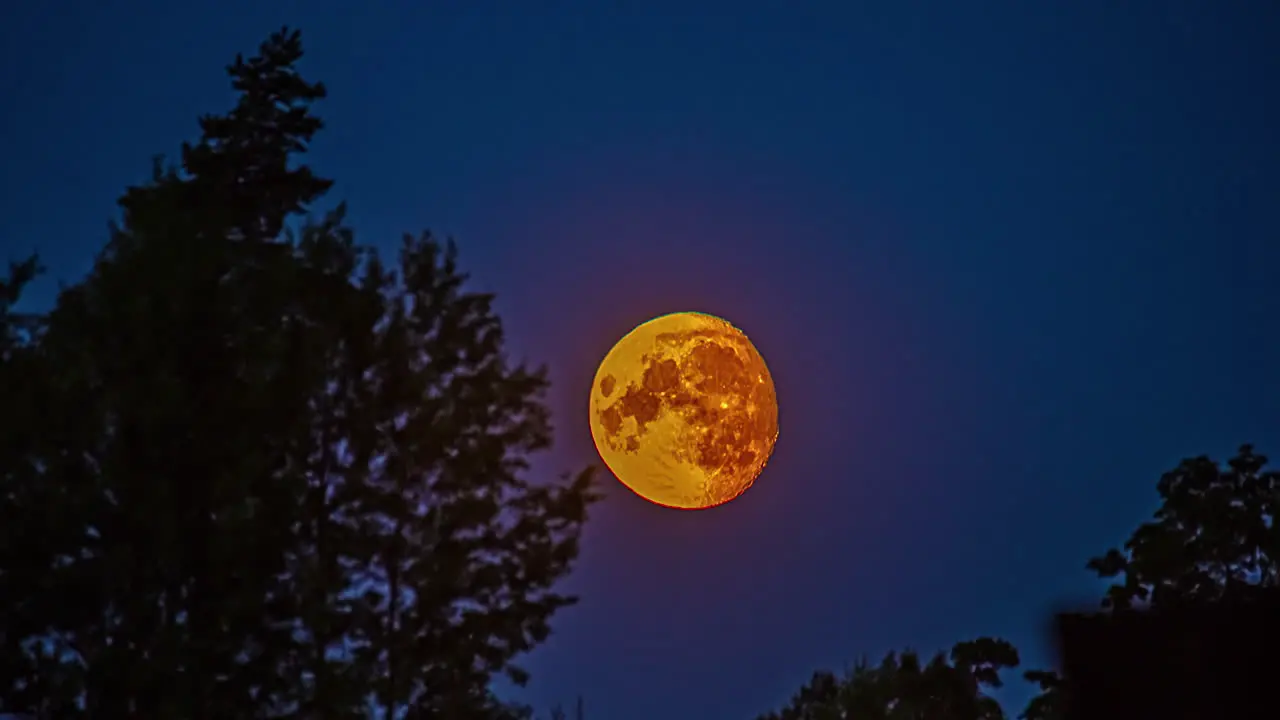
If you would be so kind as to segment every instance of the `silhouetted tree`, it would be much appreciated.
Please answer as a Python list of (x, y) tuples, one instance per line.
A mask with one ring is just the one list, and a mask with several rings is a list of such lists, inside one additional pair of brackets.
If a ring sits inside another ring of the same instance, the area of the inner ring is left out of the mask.
[(360, 598), (360, 621), (352, 628), (367, 644), (357, 651), (378, 669), (380, 703), (389, 710), (405, 706), (420, 717), (485, 717), (510, 711), (495, 704), (486, 687), (496, 672), (523, 684), (527, 675), (510, 661), (547, 637), (549, 616), (573, 600), (550, 590), (578, 553), (577, 534), (592, 496), (588, 472), (561, 486), (533, 485), (521, 479), (528, 455), (549, 445), (551, 438), (547, 412), (539, 399), (546, 386), (545, 373), (507, 365), (502, 355), (502, 327), (490, 309), (491, 296), (464, 291), (452, 243), (442, 247), (427, 236), (404, 240), (399, 283), (382, 280), (383, 313), (369, 328), (373, 360), (356, 375), (356, 395), (367, 414), (360, 433), (343, 433), (360, 490), (334, 517), (355, 524), (368, 552), (352, 557), (358, 581), (368, 587)]
[(38, 275), (41, 269), (36, 256), (32, 256), (22, 262), (10, 262), (7, 277), (0, 281), (0, 361), (7, 361), (13, 352), (30, 344), (33, 334), (39, 327), (40, 316), (29, 313), (17, 313), (14, 309), (27, 285)]
[(298, 34), (284, 29), (228, 69), (240, 101), (228, 115), (202, 118), (200, 142), (183, 147), (181, 169), (157, 162), (151, 181), (122, 196), (123, 219), (85, 280), (63, 290), (49, 316), (30, 322), (9, 312), (36, 263), (19, 264), (0, 290), (0, 423), (0, 608), (0, 710), (63, 717), (367, 717), (372, 703), (389, 716), (509, 718), (521, 711), (498, 702), (486, 688), (495, 672), (525, 680), (513, 659), (547, 637), (549, 616), (574, 600), (552, 590), (572, 562), (591, 493), (589, 472), (546, 485), (524, 479), (527, 456), (550, 445), (545, 372), (508, 363), (490, 296), (467, 291), (454, 248), (426, 236), (405, 239), (396, 273), (354, 242), (340, 208), (292, 234), (286, 225), (332, 184), (292, 162), (322, 125), (309, 109), (325, 88), (302, 80), (294, 66), (303, 53)]
[(860, 662), (843, 678), (827, 671), (819, 672), (781, 710), (760, 716), (759, 720), (999, 720), (1006, 717), (998, 703), (986, 694), (985, 689), (1001, 687), (1000, 670), (1018, 666), (1019, 659), (1016, 649), (1006, 641), (987, 637), (954, 645), (949, 656), (940, 652), (925, 664), (915, 652), (890, 653), (878, 666)]
[(1058, 673), (1053, 671), (1032, 670), (1024, 673), (1024, 678), (1028, 681), (1036, 684), (1040, 690), (1039, 694), (1032, 698), (1024, 710), (1019, 716), (1022, 720), (1056, 720), (1062, 717), (1063, 712), (1062, 697), (1062, 681)]
[[(1205, 456), (1186, 459), (1161, 477), (1156, 487), (1162, 502), (1153, 519), (1140, 525), (1120, 549), (1112, 548), (1086, 565), (1101, 578), (1121, 578), (1109, 587), (1101, 603), (1105, 611), (1117, 612), (1146, 609), (1167, 609), (1249, 599), (1259, 589), (1280, 588), (1280, 525), (1275, 522), (1280, 509), (1280, 472), (1266, 469), (1268, 458), (1255, 453), (1251, 445), (1243, 445), (1225, 467)], [(1030, 720), (1052, 719), (1061, 707), (1062, 680), (1053, 672), (1028, 673), (1028, 678), (1040, 684), (1044, 692), (1027, 707), (1026, 716)]]
[(1102, 606), (1124, 610), (1136, 606), (1166, 607), (1170, 604), (1219, 600), (1231, 595), (1248, 594), (1253, 587), (1280, 587), (1280, 526), (1274, 522), (1280, 511), (1280, 471), (1266, 470), (1267, 458), (1254, 452), (1251, 445), (1244, 445), (1224, 467), (1204, 456), (1184, 460), (1177, 468), (1164, 474), (1157, 486), (1162, 503), (1153, 520), (1142, 524), (1120, 548), (1090, 560), (1087, 566), (1103, 578), (1124, 577), (1109, 588)]
[[(31, 462), (30, 453), (37, 448), (44, 452), (56, 449), (42, 431), (41, 419), (48, 410), (44, 365), (40, 360), (35, 334), (41, 329), (42, 317), (17, 314), (14, 309), (27, 285), (39, 272), (35, 257), (10, 265), (8, 277), (0, 281), (0, 467), (3, 471), (0, 492), (0, 644), (0, 678), (6, 681), (5, 693), (14, 700), (0, 703), (0, 709), (25, 708), (48, 718), (73, 713), (81, 678), (79, 669), (59, 662), (58, 649), (38, 640), (44, 628), (40, 617), (27, 607), (11, 606), (9, 601), (15, 593), (32, 593), (56, 555), (56, 550), (68, 524), (46, 513), (49, 505), (60, 493), (58, 488), (41, 483), (40, 469)], [(48, 532), (33, 534), (20, 531), (25, 525), (42, 523)]]

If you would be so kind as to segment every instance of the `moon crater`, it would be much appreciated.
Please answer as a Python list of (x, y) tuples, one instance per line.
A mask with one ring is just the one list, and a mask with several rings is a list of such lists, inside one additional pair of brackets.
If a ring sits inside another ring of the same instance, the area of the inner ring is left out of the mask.
[(621, 482), (646, 499), (667, 506), (692, 509), (715, 506), (735, 498), (751, 486), (770, 457), (778, 432), (778, 412), (773, 382), (763, 359), (744, 333), (722, 319), (699, 313), (680, 313), (656, 318), (636, 328), (617, 343), (602, 363), (596, 375), (590, 405), (592, 434), (601, 457)]

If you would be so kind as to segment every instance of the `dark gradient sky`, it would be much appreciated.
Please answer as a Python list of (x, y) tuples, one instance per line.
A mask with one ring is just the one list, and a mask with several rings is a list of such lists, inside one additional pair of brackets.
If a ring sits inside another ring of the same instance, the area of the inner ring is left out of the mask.
[(643, 319), (691, 308), (724, 316), (747, 331), (771, 365), (782, 407), (780, 444), (757, 486), (740, 499), (708, 513), (651, 507), (619, 487), (595, 515), (572, 586), (584, 600), (557, 618), (554, 638), (527, 660), (535, 680), (518, 696), (542, 706), (583, 692), (592, 720), (744, 719), (779, 703), (814, 670), (907, 645), (929, 650), (984, 633), (1015, 641), (1032, 665), (1050, 658), (1042, 627), (1055, 603), (1097, 592), (1082, 563), (1123, 538), (1154, 509), (1157, 475), (1191, 453), (1224, 457), (1246, 440), (1280, 456), (1280, 214), (1280, 6), (1266, 2), (689, 2), (144, 2), (112, 5), (86, 2), (14, 3), (0, 14), (3, 256), (39, 248), (53, 274), (32, 300), (49, 303), (56, 279), (75, 280), (89, 267), (122, 188), (147, 177), (150, 157), (197, 135), (195, 116), (230, 106), (222, 66), (284, 22), (302, 28), (309, 53), (304, 68), (331, 89), (311, 162), (338, 182), (331, 200), (348, 199), (359, 239), (392, 249), (406, 230), (455, 234), (478, 287), (496, 290), (515, 354), (551, 364), (559, 446), (539, 467), (567, 471), (595, 458), (583, 414), (592, 371), (612, 342)]

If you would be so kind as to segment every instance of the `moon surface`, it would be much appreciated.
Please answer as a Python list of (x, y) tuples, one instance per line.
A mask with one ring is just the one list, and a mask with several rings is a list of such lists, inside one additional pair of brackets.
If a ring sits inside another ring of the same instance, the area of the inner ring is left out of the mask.
[(606, 465), (625, 486), (651, 502), (674, 508), (698, 509), (716, 506), (738, 497), (754, 483), (771, 455), (778, 435), (778, 410), (773, 380), (761, 355), (743, 332), (719, 317), (695, 312), (682, 312), (657, 317), (635, 328), (616, 343), (598, 368), (590, 396), (590, 426), (596, 448)]

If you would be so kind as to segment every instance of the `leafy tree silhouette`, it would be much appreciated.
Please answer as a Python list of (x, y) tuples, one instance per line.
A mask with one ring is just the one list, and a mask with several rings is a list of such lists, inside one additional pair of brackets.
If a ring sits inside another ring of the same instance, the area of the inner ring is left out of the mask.
[(758, 720), (844, 720), (851, 717), (860, 720), (997, 720), (1005, 717), (998, 703), (985, 693), (985, 689), (1001, 687), (1000, 670), (1018, 666), (1019, 659), (1016, 649), (1006, 641), (988, 638), (955, 644), (948, 656), (940, 652), (925, 664), (913, 650), (888, 654), (878, 666), (861, 661), (843, 678), (827, 671), (818, 672), (781, 710), (760, 716)]
[[(1204, 647), (1223, 655), (1232, 651), (1207, 638), (1232, 615), (1257, 633), (1264, 630), (1266, 605), (1257, 605), (1280, 592), (1280, 526), (1275, 522), (1280, 505), (1280, 472), (1267, 469), (1267, 459), (1247, 444), (1223, 466), (1204, 456), (1186, 459), (1163, 476), (1156, 487), (1163, 501), (1153, 520), (1140, 525), (1121, 548), (1090, 560), (1086, 566), (1103, 578), (1120, 578), (1109, 587), (1102, 601), (1103, 612), (1123, 617), (1134, 611), (1160, 611), (1165, 614), (1127, 625), (1080, 624), (1081, 632), (1119, 650), (1128, 642), (1135, 657), (1148, 657), (1149, 669), (1166, 668), (1170, 677), (1186, 670), (1161, 658), (1141, 656), (1149, 648), (1158, 648), (1170, 632), (1205, 636)], [(857, 665), (845, 678), (821, 671), (780, 711), (762, 716), (760, 720), (825, 720), (829, 718), (946, 720), (1005, 717), (997, 704), (980, 692), (983, 686), (999, 687), (998, 670), (1017, 666), (1017, 651), (1004, 642), (985, 639), (955, 647), (950, 666), (940, 654), (922, 669), (914, 653), (891, 654), (880, 666)], [(1069, 684), (1054, 670), (1030, 670), (1022, 675), (1041, 690), (1018, 716), (1024, 720), (1062, 720), (1071, 698)], [(1225, 695), (1243, 697), (1257, 690), (1251, 680), (1257, 673), (1233, 672), (1219, 685), (1235, 689)], [(1252, 658), (1261, 658), (1266, 651), (1256, 644), (1238, 648)], [(972, 658), (985, 658), (985, 664), (972, 662)]]
[(575, 600), (553, 590), (577, 556), (579, 532), (594, 494), (589, 470), (548, 483), (527, 480), (528, 457), (551, 444), (544, 370), (508, 363), (491, 296), (468, 291), (454, 245), (427, 235), (405, 237), (394, 272), (343, 225), (343, 207), (288, 230), (332, 184), (295, 161), (322, 125), (310, 108), (326, 91), (299, 76), (300, 35), (286, 28), (270, 36), (252, 59), (237, 58), (227, 70), (240, 99), (229, 114), (200, 118), (200, 141), (183, 145), (180, 168), (157, 160), (150, 183), (128, 189), (119, 202), (124, 214), (87, 278), (61, 291), (54, 310), (33, 320), (10, 312), (23, 286), (36, 274), (36, 260), (17, 264), (0, 290), (0, 423), (0, 565), (0, 711), (63, 717), (366, 717), (374, 710), (389, 717), (516, 717), (486, 689), (496, 673), (526, 679), (512, 660), (547, 637), (551, 615)]
[[(1086, 565), (1101, 578), (1120, 578), (1110, 585), (1101, 603), (1104, 612), (1152, 611), (1169, 618), (1185, 618), (1177, 623), (1192, 626), (1206, 621), (1213, 614), (1266, 595), (1280, 589), (1280, 526), (1275, 522), (1280, 508), (1280, 472), (1267, 469), (1267, 458), (1254, 452), (1252, 445), (1244, 445), (1224, 466), (1204, 456), (1185, 459), (1174, 469), (1163, 474), (1156, 487), (1162, 501), (1152, 520), (1140, 525), (1121, 548), (1112, 548)], [(1023, 715), (1030, 720), (1047, 720), (1062, 716), (1067, 685), (1054, 671), (1028, 672), (1028, 678), (1040, 684), (1042, 691)], [(1150, 638), (1149, 622), (1132, 626), (1134, 640)], [(1108, 632), (1130, 632), (1127, 626), (1117, 626)], [(1160, 627), (1172, 628), (1173, 619)]]
[(1088, 562), (1088, 568), (1103, 578), (1124, 577), (1110, 587), (1102, 604), (1106, 608), (1154, 607), (1228, 599), (1253, 593), (1254, 589), (1280, 587), (1280, 527), (1274, 522), (1280, 511), (1280, 471), (1266, 470), (1267, 458), (1254, 452), (1252, 445), (1244, 445), (1224, 466), (1204, 456), (1183, 460), (1178, 467), (1162, 476), (1157, 487), (1162, 503), (1153, 520), (1140, 525), (1121, 549), (1112, 549)]
[(1023, 720), (1054, 720), (1063, 716), (1062, 678), (1056, 671), (1031, 670), (1024, 673), (1024, 678), (1028, 681), (1036, 684), (1040, 692), (1028, 702), (1027, 706), (1019, 716)]

